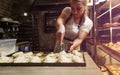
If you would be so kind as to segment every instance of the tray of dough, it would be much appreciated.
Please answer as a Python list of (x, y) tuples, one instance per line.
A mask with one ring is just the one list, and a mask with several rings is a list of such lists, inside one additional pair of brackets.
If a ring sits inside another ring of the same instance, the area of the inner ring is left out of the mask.
[(103, 47), (105, 52), (106, 52), (111, 56), (117, 60), (120, 61), (120, 42), (113, 43), (112, 42), (108, 43), (102, 44)]
[(14, 53), (7, 56), (0, 56), (0, 66), (78, 66), (82, 67), (86, 66), (85, 58), (84, 56), (84, 52), (80, 52), (76, 50), (72, 51), (74, 52), (68, 53), (64, 51), (58, 52), (60, 53), (48, 52), (33, 52), (29, 51), (31, 52), (27, 52), (19, 51)]

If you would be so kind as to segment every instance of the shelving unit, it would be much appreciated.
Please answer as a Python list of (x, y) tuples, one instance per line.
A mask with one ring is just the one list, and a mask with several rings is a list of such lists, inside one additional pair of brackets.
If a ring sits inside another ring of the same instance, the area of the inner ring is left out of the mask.
[[(96, 40), (97, 44), (96, 45), (96, 53), (95, 51), (93, 52), (95, 56), (95, 61), (98, 66), (104, 66), (109, 70), (108, 66), (107, 68), (106, 65), (111, 65), (111, 66), (116, 64), (120, 64), (120, 52), (116, 50), (114, 50), (104, 45), (106, 43), (108, 44), (112, 42), (112, 43), (119, 42), (120, 40), (120, 26), (105, 28), (103, 26), (104, 22), (107, 23), (114, 23), (113, 18), (114, 17), (120, 14), (118, 12), (117, 15), (114, 13), (113, 14), (113, 9), (115, 12), (114, 8), (115, 10), (114, 6), (111, 6), (111, 1), (113, 0), (109, 0), (108, 4), (110, 4), (107, 11), (103, 12), (102, 15), (102, 19), (100, 19), (101, 17), (99, 16), (99, 20), (100, 20), (99, 22), (97, 17), (97, 20), (98, 24), (96, 25), (96, 29), (95, 33), (98, 33), (94, 36), (98, 38), (94, 39), (96, 38), (93, 39)], [(111, 74), (109, 71), (110, 75), (114, 75), (115, 74), (111, 72)], [(108, 16), (104, 15), (106, 14), (110, 16)], [(118, 4), (120, 3), (116, 4), (116, 5), (120, 5)], [(104, 16), (104, 20), (103, 18)], [(109, 22), (108, 20), (109, 18)], [(117, 21), (119, 21), (118, 19)], [(105, 8), (106, 10), (106, 7)]]
[(0, 27), (3, 31), (0, 39), (10, 39), (17, 38), (15, 39), (19, 38), (17, 37), (19, 30), (20, 23), (18, 23), (10, 21), (0, 21)]
[[(108, 42), (108, 43), (112, 41), (113, 42), (115, 42), (120, 41), (120, 37), (119, 39), (120, 35), (120, 26), (116, 27), (106, 28), (102, 28), (98, 29), (98, 36), (99, 38), (97, 40), (102, 43), (107, 42)], [(111, 30), (112, 28), (112, 34), (110, 36)], [(112, 39), (112, 40), (111, 41), (111, 39)]]

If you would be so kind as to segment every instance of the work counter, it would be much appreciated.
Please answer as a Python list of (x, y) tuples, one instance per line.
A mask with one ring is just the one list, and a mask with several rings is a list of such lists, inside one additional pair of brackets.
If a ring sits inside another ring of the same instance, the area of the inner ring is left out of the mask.
[(75, 66), (70, 67), (68, 66), (69, 67), (61, 66), (0, 66), (0, 75), (103, 75), (103, 73), (102, 73), (94, 62), (88, 54), (87, 52), (83, 53), (85, 54), (86, 65), (85, 67)]

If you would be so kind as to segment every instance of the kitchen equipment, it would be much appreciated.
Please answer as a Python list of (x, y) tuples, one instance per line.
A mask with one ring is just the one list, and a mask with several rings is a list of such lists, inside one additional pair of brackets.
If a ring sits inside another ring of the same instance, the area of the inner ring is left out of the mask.
[(59, 52), (64, 50), (65, 51), (66, 51), (66, 47), (64, 43), (63, 42), (59, 42), (57, 41), (55, 45), (54, 52)]
[(1, 39), (0, 42), (0, 52), (1, 56), (5, 56), (10, 54), (16, 52), (17, 48), (16, 50), (16, 39)]

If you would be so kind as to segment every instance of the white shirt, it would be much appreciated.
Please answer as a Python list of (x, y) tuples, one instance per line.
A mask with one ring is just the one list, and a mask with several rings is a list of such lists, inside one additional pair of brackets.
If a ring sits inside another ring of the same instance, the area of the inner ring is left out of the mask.
[[(73, 40), (77, 37), (79, 29), (80, 30), (84, 31), (88, 33), (89, 33), (92, 28), (93, 24), (92, 20), (87, 16), (85, 17), (85, 21), (82, 26), (81, 24), (79, 28), (78, 29), (78, 24), (75, 23), (73, 19), (73, 17), (71, 17), (65, 26), (65, 37), (70, 38), (68, 39), (73, 39)], [(63, 9), (62, 14), (66, 15), (67, 19), (70, 15), (71, 13), (71, 7), (67, 7)]]

